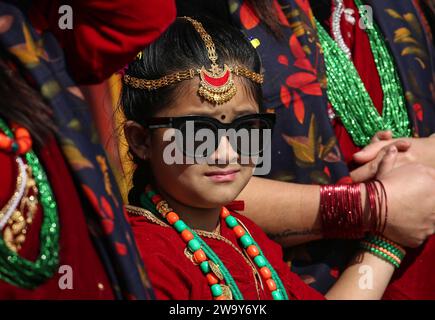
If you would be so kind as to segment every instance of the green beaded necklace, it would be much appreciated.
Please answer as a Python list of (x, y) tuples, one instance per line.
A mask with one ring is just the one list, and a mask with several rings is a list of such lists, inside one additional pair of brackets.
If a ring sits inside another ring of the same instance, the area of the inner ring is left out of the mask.
[[(200, 267), (205, 276), (211, 272), (210, 267), (210, 261), (218, 266), (223, 278), (230, 289), (234, 300), (242, 300), (244, 299), (236, 283), (227, 268), (214, 252), (201, 238), (194, 230), (190, 228), (181, 220), (178, 217), (175, 223), (171, 223), (167, 217), (171, 213), (175, 215), (164, 200), (152, 190), (141, 195), (141, 205), (146, 209), (150, 211), (154, 214), (160, 214), (164, 216), (177, 232), (181, 234), (187, 231), (193, 236), (187, 243), (187, 248), (193, 253), (199, 250), (203, 250), (208, 259), (199, 263)], [(247, 229), (243, 227), (247, 233), (239, 239), (241, 244), (245, 250), (252, 245), (258, 247), (258, 255), (253, 259), (255, 265), (259, 268), (267, 268), (271, 273), (269, 277), (277, 287), (271, 293), (274, 300), (288, 300), (288, 296), (285, 288), (277, 273), (265, 257), (259, 246), (252, 237), (248, 234)], [(224, 219), (229, 228), (234, 228), (240, 225), (237, 220), (230, 214)], [(210, 286), (212, 294), (216, 299), (223, 294), (220, 284), (214, 284)]]
[[(384, 96), (383, 101), (383, 111), (381, 116), (374, 105), (353, 63), (339, 47), (320, 23), (316, 20), (320, 43), (324, 52), (328, 85), (327, 90), (328, 98), (356, 145), (365, 146), (378, 131), (391, 130), (394, 137), (409, 137), (411, 133), (409, 120), (406, 108), (403, 90), (391, 54), (377, 25), (366, 29), (379, 75)], [(361, 0), (355, 0), (361, 16), (364, 16)]]
[[(27, 164), (31, 167), (39, 193), (40, 201), (43, 209), (44, 215), (40, 233), (40, 253), (36, 261), (32, 261), (22, 258), (18, 254), (7, 247), (2, 237), (0, 237), (0, 279), (19, 287), (29, 289), (33, 289), (40, 285), (53, 276), (59, 264), (59, 225), (56, 202), (45, 172), (34, 152), (30, 151), (25, 154)], [(8, 136), (13, 138), (13, 133), (4, 120), (0, 119), (0, 129)]]

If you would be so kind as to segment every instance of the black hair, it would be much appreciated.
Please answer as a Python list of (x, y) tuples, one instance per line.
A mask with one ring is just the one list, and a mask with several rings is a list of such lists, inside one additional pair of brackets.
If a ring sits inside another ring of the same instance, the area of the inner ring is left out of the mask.
[(259, 18), (266, 26), (266, 30), (270, 32), (275, 38), (279, 40), (283, 40), (283, 33), (282, 26), (278, 17), (278, 13), (273, 0), (248, 0), (247, 2), (251, 5), (255, 13)]
[(0, 54), (0, 115), (6, 122), (14, 122), (28, 129), (32, 137), (33, 145), (36, 150), (42, 147), (46, 138), (55, 131), (55, 125), (51, 115), (51, 110), (45, 103), (40, 93), (28, 84), (20, 73), (7, 63), (7, 58)]
[[(211, 63), (203, 40), (190, 22), (183, 18), (177, 18), (173, 24), (154, 42), (143, 50), (142, 57), (130, 63), (125, 73), (131, 76), (144, 79), (157, 79), (170, 74), (192, 68), (198, 69), (202, 66), (209, 68)], [(242, 65), (253, 71), (260, 73), (261, 69), (260, 59), (256, 51), (247, 39), (239, 30), (221, 22), (207, 18), (196, 19), (202, 23), (204, 28), (214, 41), (218, 58), (218, 64)], [(176, 84), (167, 86), (156, 90), (142, 90), (123, 85), (121, 96), (121, 107), (126, 119), (142, 124), (148, 118), (153, 116), (160, 109), (172, 104), (180, 93), (185, 83), (183, 81)], [(147, 183), (152, 183), (152, 174), (149, 163), (139, 158), (130, 151), (132, 159), (136, 166), (133, 176), (133, 187), (129, 193), (129, 203), (137, 204), (141, 193)], [(261, 108), (262, 94), (261, 85), (241, 77), (246, 84), (249, 92)]]

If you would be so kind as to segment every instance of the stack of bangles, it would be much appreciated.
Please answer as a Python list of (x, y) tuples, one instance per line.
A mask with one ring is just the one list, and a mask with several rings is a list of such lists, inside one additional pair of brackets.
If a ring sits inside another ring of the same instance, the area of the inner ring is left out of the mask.
[(384, 187), (381, 181), (374, 180), (364, 183), (366, 190), (368, 203), (366, 207), (367, 217), (364, 217), (364, 213), (361, 196), (361, 184), (324, 185), (320, 187), (320, 212), (323, 234), (325, 238), (334, 238), (357, 239), (364, 237), (367, 223), (371, 232), (382, 234), (386, 228), (388, 214), (387, 195)]
[(405, 251), (402, 247), (380, 235), (368, 235), (364, 240), (360, 242), (360, 247), (364, 250), (378, 257), (391, 264), (398, 269), (405, 255)]
[(365, 237), (367, 231), (377, 236), (369, 235), (362, 241), (361, 246), (363, 249), (389, 262), (398, 268), (406, 252), (398, 245), (380, 235), (384, 233), (387, 224), (388, 212), (387, 193), (381, 181), (374, 180), (364, 183), (367, 195), (367, 203), (365, 213), (363, 207), (363, 202), (366, 199), (361, 199), (361, 184), (325, 185), (320, 187), (320, 215), (323, 233), (324, 238), (328, 238), (361, 239)]

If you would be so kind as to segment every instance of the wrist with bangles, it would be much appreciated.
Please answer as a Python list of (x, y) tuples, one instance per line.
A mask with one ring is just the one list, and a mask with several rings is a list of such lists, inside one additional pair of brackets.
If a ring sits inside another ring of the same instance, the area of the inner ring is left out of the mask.
[[(388, 217), (388, 203), (387, 194), (384, 186), (380, 180), (373, 180), (360, 184), (324, 185), (320, 187), (320, 216), (324, 238), (364, 239), (360, 242), (360, 248), (380, 258), (398, 268), (404, 257), (405, 251), (401, 246), (382, 236), (386, 228)], [(365, 197), (362, 196), (365, 190)]]
[(406, 253), (402, 247), (396, 243), (380, 235), (369, 234), (360, 242), (359, 247), (365, 251), (370, 253), (393, 265), (394, 267), (399, 268), (402, 261)]

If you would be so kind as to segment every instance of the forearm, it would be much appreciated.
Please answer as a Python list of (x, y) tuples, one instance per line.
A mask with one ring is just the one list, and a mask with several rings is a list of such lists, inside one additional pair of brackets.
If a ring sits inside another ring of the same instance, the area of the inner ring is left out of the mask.
[(375, 256), (366, 252), (362, 252), (355, 257), (347, 269), (343, 273), (339, 279), (325, 296), (327, 299), (334, 300), (377, 300), (381, 299), (388, 284), (394, 272), (394, 266)]
[[(237, 199), (244, 200), (245, 204), (244, 214), (257, 223), (269, 236), (272, 239), (284, 246), (292, 246), (311, 241), (322, 239), (322, 229), (321, 220), (319, 212), (320, 198), (320, 186), (288, 183), (261, 178), (253, 177)], [(364, 217), (364, 229), (368, 231), (369, 222), (366, 189), (363, 183), (361, 189), (362, 208)]]
[(245, 201), (245, 207), (244, 214), (255, 222), (274, 240), (285, 246), (291, 246), (310, 241), (321, 239), (321, 223), (319, 217), (320, 186), (288, 183), (261, 178), (253, 177), (238, 198)]

